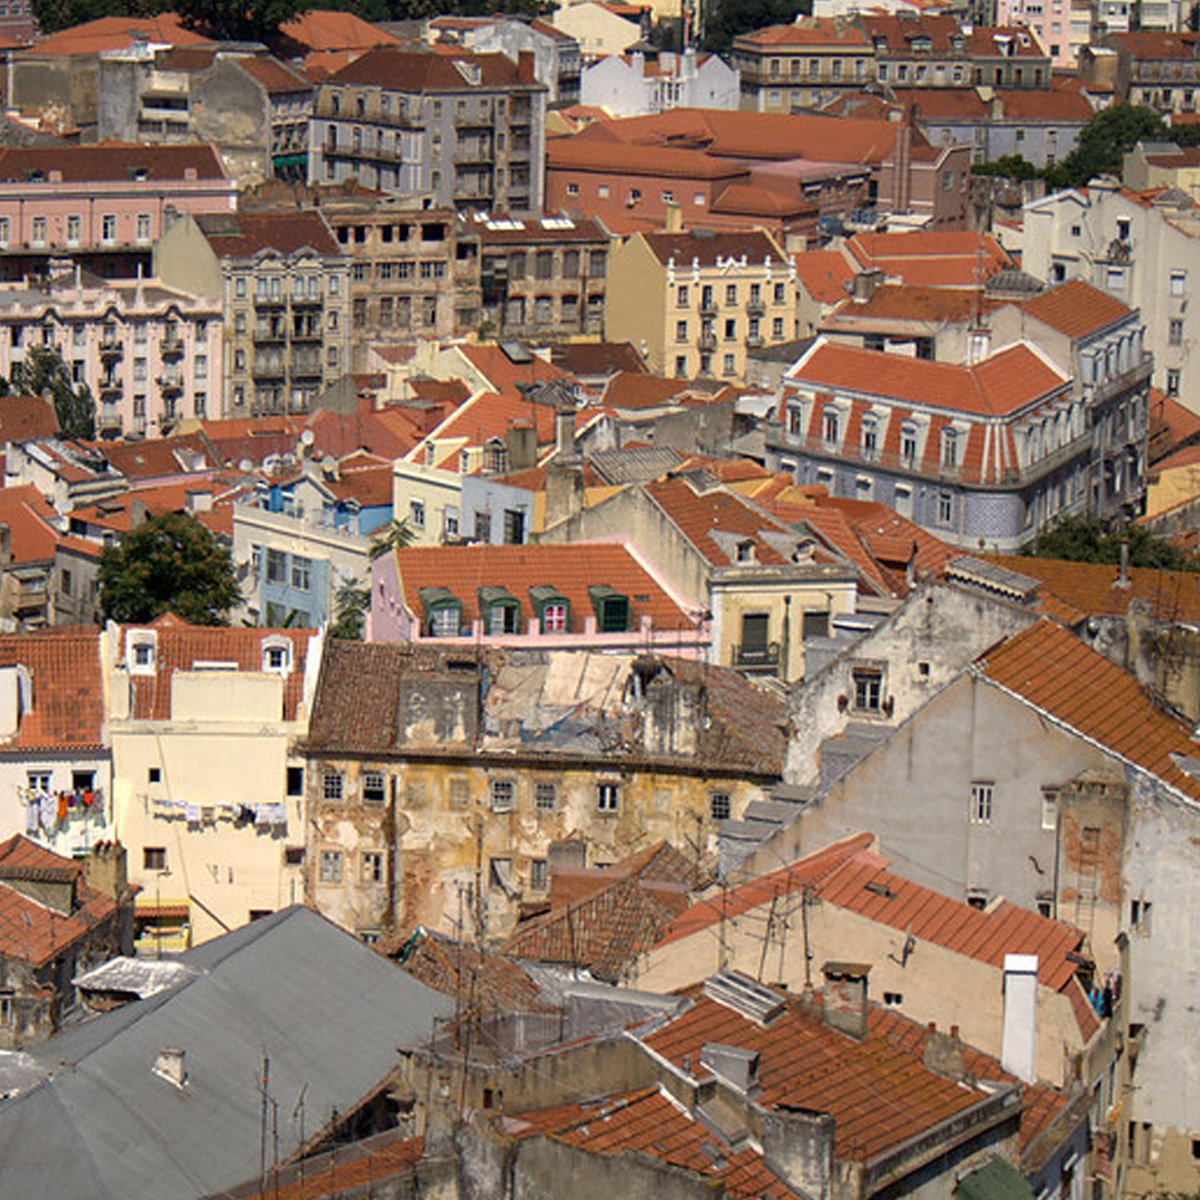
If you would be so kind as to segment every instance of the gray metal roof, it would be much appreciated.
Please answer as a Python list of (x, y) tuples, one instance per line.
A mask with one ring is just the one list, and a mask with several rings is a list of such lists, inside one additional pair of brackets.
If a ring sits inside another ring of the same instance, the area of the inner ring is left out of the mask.
[[(299, 1144), (299, 1127), (289, 1119), (305, 1087), (305, 1132), (308, 1137), (328, 1122), (335, 1107), (342, 1112), (372, 1092), (394, 1066), (397, 1048), (428, 1038), (434, 1018), (450, 1015), (453, 1005), (325, 919), (297, 905), (192, 950), (180, 961), (201, 973), (181, 985), (69, 1029), (37, 1048), (32, 1055), (52, 1072), (43, 1082), (0, 1104), (0, 1195), (7, 1200), (105, 1200), (192, 1200), (256, 1176), (259, 1167), (262, 1059), (270, 1057), (269, 1095), (278, 1103), (280, 1153), (289, 1156)], [(180, 1088), (154, 1073), (155, 1058), (167, 1046), (184, 1050), (187, 1082)]]

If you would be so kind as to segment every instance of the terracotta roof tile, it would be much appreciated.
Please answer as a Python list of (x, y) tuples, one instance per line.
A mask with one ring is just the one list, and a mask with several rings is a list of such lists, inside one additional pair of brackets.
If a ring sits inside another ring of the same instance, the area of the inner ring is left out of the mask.
[(323, 255), (342, 256), (343, 252), (322, 215), (314, 210), (283, 212), (241, 212), (234, 214), (199, 215), (195, 218), (217, 257), (238, 259), (251, 257), (261, 251), (270, 249), (285, 256), (307, 248)]
[[(384, 48), (367, 52), (333, 76), (336, 83), (379, 85), (412, 94), (467, 91), (499, 87), (537, 87), (531, 75), (525, 72), (520, 65), (502, 53), (471, 53), (459, 51), (443, 54)], [(479, 67), (479, 83), (473, 86), (456, 65), (460, 62)]]
[(16, 733), (2, 744), (11, 750), (33, 750), (99, 748), (104, 744), (104, 713), (98, 632), (50, 631), (33, 634), (0, 636), (0, 667), (24, 666), (31, 673), (33, 684), (33, 703), (20, 719)]
[(672, 260), (681, 268), (694, 262), (706, 267), (713, 266), (731, 259), (738, 260), (745, 258), (749, 265), (761, 265), (765, 262), (779, 265), (786, 261), (784, 254), (769, 235), (760, 230), (703, 234), (693, 232), (645, 234), (645, 240), (651, 251), (660, 262), (665, 264)]
[(350, 12), (314, 9), (300, 14), (281, 26), (279, 32), (284, 38), (308, 50), (321, 52), (354, 49), (368, 49), (388, 44), (400, 44), (399, 38)]
[(1021, 307), (1025, 312), (1070, 338), (1075, 339), (1098, 333), (1133, 316), (1133, 310), (1104, 292), (1081, 280), (1071, 280), (1021, 303)]
[(1151, 697), (1132, 675), (1110, 662), (1054, 621), (1043, 618), (1029, 629), (1001, 643), (979, 659), (973, 668), (980, 676), (1001, 687), (1124, 760), (1153, 775), (1191, 800), (1200, 800), (1200, 783), (1177, 766), (1173, 756), (1197, 757), (1197, 744), (1192, 738), (1189, 726), (1156, 707)]
[(313, 86), (312, 82), (273, 58), (256, 56), (237, 59), (238, 65), (248, 74), (262, 85), (269, 93), (300, 92), (310, 92)]
[(0, 180), (27, 182), (33, 174), (40, 173), (48, 181), (52, 171), (60, 172), (64, 182), (129, 182), (144, 170), (146, 182), (183, 181), (188, 171), (194, 171), (197, 180), (227, 180), (228, 176), (215, 149), (209, 145), (148, 146), (137, 143), (101, 142), (96, 144), (55, 147), (0, 147)]
[(580, 632), (593, 610), (588, 588), (607, 584), (630, 599), (630, 626), (636, 629), (642, 617), (648, 616), (657, 629), (692, 629), (696, 621), (667, 593), (628, 548), (618, 543), (578, 543), (567, 544), (491, 545), (404, 548), (394, 552), (402, 595), (407, 608), (419, 617), (422, 610), (418, 593), (428, 587), (446, 587), (461, 602), (463, 626), (469, 635), (471, 623), (480, 617), (479, 587), (504, 587), (520, 605), (520, 630), (535, 616), (529, 596), (530, 588), (551, 585), (570, 602), (570, 632)]
[(53, 558), (57, 535), (57, 515), (51, 506), (33, 485), (25, 485), (17, 487), (0, 488), (0, 525), (6, 525), (10, 531), (12, 560), (14, 564), (47, 560)]
[(855, 269), (842, 253), (832, 250), (817, 250), (796, 254), (793, 258), (800, 283), (812, 298), (823, 304), (835, 304), (847, 298), (846, 285), (854, 277)]
[(11, 395), (0, 398), (0, 445), (52, 437), (59, 432), (58, 420), (52, 403), (44, 397)]
[(824, 45), (871, 48), (871, 43), (857, 23), (822, 17), (805, 17), (788, 24), (774, 25), (739, 35), (735, 40), (737, 45), (749, 46)]
[(93, 54), (108, 50), (126, 49), (138, 41), (174, 45), (204, 45), (210, 40), (185, 27), (176, 13), (162, 13), (152, 16), (109, 16), (57, 31), (38, 41), (28, 50), (31, 55), (68, 55)]

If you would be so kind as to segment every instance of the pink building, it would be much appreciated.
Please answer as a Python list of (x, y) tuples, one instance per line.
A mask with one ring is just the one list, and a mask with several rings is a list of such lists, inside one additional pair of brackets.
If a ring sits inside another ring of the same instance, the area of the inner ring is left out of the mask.
[(121, 282), (89, 288), (75, 280), (43, 290), (12, 285), (0, 286), (0, 376), (9, 377), (13, 366), (37, 346), (54, 346), (78, 383), (86, 383), (95, 399), (98, 432), (154, 434), (167, 431), (178, 419), (219, 411), (223, 345), (220, 304), (169, 288), (154, 280)]
[(711, 638), (711, 624), (656, 579), (656, 572), (630, 545), (618, 541), (562, 544), (441, 546), (408, 547), (379, 558), (373, 566), (369, 639), (472, 646), (482, 642), (509, 648), (670, 652), (680, 657), (706, 658)]
[(51, 259), (69, 255), (103, 277), (135, 276), (139, 267), (149, 268), (152, 244), (163, 230), (167, 210), (197, 214), (236, 212), (236, 188), (214, 148), (207, 145), (145, 146), (129, 143), (102, 143), (94, 145), (0, 149), (0, 273), (9, 280), (45, 272)]

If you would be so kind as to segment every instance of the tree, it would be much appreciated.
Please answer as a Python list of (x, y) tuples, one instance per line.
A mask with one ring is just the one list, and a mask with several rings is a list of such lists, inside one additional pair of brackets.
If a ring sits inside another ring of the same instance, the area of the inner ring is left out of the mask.
[(245, 40), (272, 41), (277, 37), (281, 26), (313, 7), (307, 0), (256, 0), (252, 8), (233, 0), (180, 0), (173, 7), (185, 24), (217, 40)]
[(1119, 103), (1100, 110), (1087, 123), (1080, 132), (1076, 148), (1060, 163), (1046, 170), (1047, 182), (1056, 187), (1084, 186), (1094, 177), (1105, 174), (1120, 176), (1124, 153), (1132, 149), (1140, 140), (1162, 140), (1168, 135), (1161, 117), (1148, 107)]
[(86, 384), (75, 385), (69, 369), (56, 349), (49, 347), (33, 347), (23, 360), (14, 365), (7, 387), (8, 391), (16, 394), (45, 396), (52, 400), (61, 433), (66, 437), (89, 440), (95, 436), (95, 404)]
[(230, 553), (202, 523), (186, 513), (167, 513), (148, 519), (102, 552), (99, 572), (101, 607), (106, 617), (122, 622), (146, 623), (168, 611), (193, 624), (218, 625), (227, 623), (227, 613), (241, 598)]
[(1128, 544), (1130, 566), (1190, 571), (1200, 570), (1200, 560), (1188, 552), (1150, 533), (1143, 526), (1133, 525), (1116, 528), (1103, 521), (1092, 518), (1068, 518), (1057, 523), (1039, 536), (1033, 545), (1024, 551), (1027, 556), (1093, 563), (1119, 564), (1123, 540)]
[(373, 535), (368, 553), (370, 561), (374, 562), (388, 553), (412, 544), (416, 536), (405, 518), (404, 520), (393, 520), (381, 528)]
[(139, 17), (152, 15), (163, 10), (163, 5), (152, 0), (124, 0), (119, 5), (110, 0), (31, 0), (31, 9), (43, 34), (104, 17), (116, 15)]
[(341, 586), (335, 594), (334, 620), (329, 627), (330, 637), (348, 640), (362, 640), (366, 615), (370, 605), (370, 586), (349, 581)]
[(1034, 164), (1019, 154), (1003, 155), (995, 161), (976, 164), (971, 169), (972, 174), (983, 176), (993, 176), (1021, 182), (1035, 177), (1040, 173)]
[(806, 0), (717, 0), (716, 4), (706, 13), (704, 29), (704, 48), (710, 52), (722, 54), (728, 51), (735, 37), (743, 33), (778, 24), (791, 24), (803, 12), (811, 12), (811, 4)]

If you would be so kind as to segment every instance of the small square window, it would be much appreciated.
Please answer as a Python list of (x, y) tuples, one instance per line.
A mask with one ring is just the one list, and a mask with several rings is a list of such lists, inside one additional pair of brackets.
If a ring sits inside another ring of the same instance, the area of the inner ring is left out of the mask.
[(557, 806), (557, 784), (552, 781), (536, 781), (535, 786), (535, 808), (539, 811), (554, 811)]
[(468, 780), (461, 778), (455, 778), (450, 781), (449, 790), (449, 801), (451, 807), (460, 809), (468, 807), (470, 802), (470, 785)]
[(384, 804), (386, 797), (386, 778), (382, 772), (368, 771), (362, 775), (362, 797), (365, 803)]
[(882, 671), (874, 669), (857, 669), (852, 672), (854, 692), (854, 708), (859, 711), (880, 712), (882, 702)]
[(322, 786), (322, 795), (325, 800), (341, 800), (343, 796), (343, 774), (337, 771), (327, 770), (323, 773)]
[(165, 871), (167, 867), (167, 853), (164, 847), (148, 847), (143, 847), (143, 869), (147, 871)]
[(620, 794), (620, 784), (613, 782), (599, 782), (596, 789), (597, 810), (606, 813), (614, 813), (618, 811)]
[(380, 851), (363, 851), (361, 855), (361, 883), (381, 883), (385, 881), (384, 854)]
[(994, 784), (990, 782), (972, 782), (971, 787), (970, 801), (971, 799), (970, 818), (971, 822), (977, 824), (990, 824), (993, 816), (994, 798)]
[(515, 806), (515, 796), (516, 788), (514, 780), (502, 779), (493, 779), (490, 785), (491, 805), (492, 811), (498, 813), (511, 812)]
[(321, 883), (341, 883), (343, 873), (343, 852), (339, 850), (322, 850), (320, 854), (319, 869), (319, 878)]
[(153, 766), (148, 768), (147, 777), (148, 783), (157, 783), (161, 782), (162, 776), (162, 772), (160, 767)]
[(728, 792), (711, 792), (709, 798), (711, 819), (715, 821), (722, 821), (729, 820), (731, 816), (731, 799)]
[(286, 796), (291, 797), (302, 797), (304, 793), (304, 782), (305, 770), (303, 766), (288, 766), (286, 777)]
[(302, 846), (291, 846), (284, 849), (284, 865), (292, 867), (297, 867), (303, 865), (305, 858), (305, 848)]

